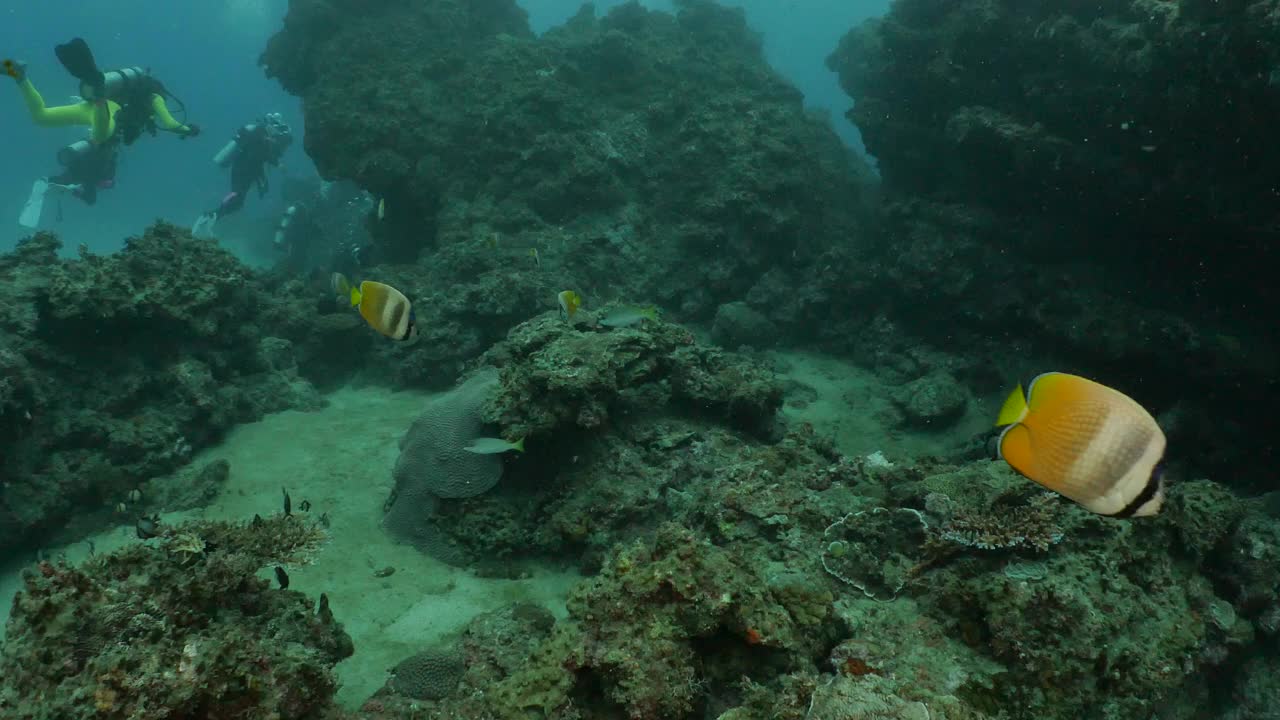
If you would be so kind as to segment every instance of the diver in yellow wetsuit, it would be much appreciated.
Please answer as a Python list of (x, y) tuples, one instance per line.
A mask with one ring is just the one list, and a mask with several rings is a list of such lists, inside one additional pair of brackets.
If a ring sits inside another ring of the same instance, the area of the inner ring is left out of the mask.
[(153, 135), (159, 130), (173, 133), (184, 139), (199, 134), (199, 126), (180, 122), (170, 113), (164, 97), (172, 97), (160, 82), (142, 69), (134, 67), (106, 72), (100, 71), (86, 43), (78, 38), (56, 48), (59, 60), (80, 82), (81, 101), (70, 105), (49, 107), (27, 76), (23, 65), (5, 60), (6, 73), (15, 79), (34, 123), (44, 127), (87, 126), (91, 136), (59, 150), (58, 159), (65, 169), (60, 174), (36, 181), (20, 222), (33, 229), (38, 223), (45, 193), (51, 188), (68, 191), (89, 204), (95, 203), (98, 190), (112, 187), (120, 145), (131, 145), (145, 131)]

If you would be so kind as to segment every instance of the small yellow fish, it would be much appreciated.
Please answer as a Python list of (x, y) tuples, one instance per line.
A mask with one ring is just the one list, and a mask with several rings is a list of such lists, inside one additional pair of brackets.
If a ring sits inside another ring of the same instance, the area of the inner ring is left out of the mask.
[(581, 306), (581, 297), (575, 292), (571, 290), (565, 290), (558, 293), (558, 300), (562, 315), (566, 320), (572, 323), (574, 317)]
[(377, 219), (380, 221), (384, 219), (385, 215), (385, 199), (380, 199), (377, 208)]
[(1052, 371), (1035, 377), (1024, 394), (1021, 384), (1009, 395), (999, 414), (996, 425), (1001, 428), (996, 447), (997, 455), (1023, 476), (1082, 505), (1091, 512), (1117, 517), (1153, 516), (1160, 509), (1164, 496), (1162, 472), (1166, 437), (1152, 416), (1139, 404), (1121, 392), (1082, 377)]
[(490, 236), (487, 243), (490, 249), (497, 249), (500, 245), (500, 233), (496, 231), (493, 231)]
[(352, 307), (356, 307), (368, 324), (380, 333), (395, 340), (410, 341), (417, 338), (416, 316), (408, 298), (395, 288), (380, 282), (363, 280), (358, 288), (353, 287), (345, 276), (340, 273), (332, 273), (331, 286), (340, 299), (349, 300)]
[(541, 265), (539, 252), (537, 248), (531, 248), (529, 252), (530, 256), (534, 259), (535, 264), (539, 269)]

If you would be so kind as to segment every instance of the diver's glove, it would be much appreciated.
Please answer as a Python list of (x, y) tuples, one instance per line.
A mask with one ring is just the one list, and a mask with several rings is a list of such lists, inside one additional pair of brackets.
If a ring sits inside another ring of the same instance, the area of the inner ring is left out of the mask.
[(185, 139), (198, 136), (201, 132), (200, 127), (196, 124), (192, 123), (187, 125), (187, 131), (180, 135), (180, 139)]
[(5, 59), (3, 62), (3, 72), (14, 79), (16, 83), (22, 83), (26, 78), (27, 63), (15, 60)]

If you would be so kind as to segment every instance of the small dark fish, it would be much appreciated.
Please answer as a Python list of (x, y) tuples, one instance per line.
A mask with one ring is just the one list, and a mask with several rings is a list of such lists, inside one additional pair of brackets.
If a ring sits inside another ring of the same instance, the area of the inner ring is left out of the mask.
[(304, 499), (299, 505), (299, 509), (304, 512), (308, 512), (311, 508), (311, 504), (308, 500)]
[(395, 573), (396, 569), (392, 566), (388, 566), (377, 570), (373, 573), (374, 577), (381, 578), (385, 578), (390, 576)]
[(291, 516), (292, 505), (290, 496), (286, 489), (282, 488), (283, 500), (283, 511), (285, 516)]
[(156, 537), (159, 533), (159, 519), (158, 515), (153, 515), (149, 517), (139, 517), (135, 525), (135, 531), (138, 538), (143, 540), (147, 540)]
[(325, 593), (321, 593), (319, 600), (318, 616), (322, 624), (331, 624), (333, 621), (333, 616), (329, 605), (329, 601)]
[(261, 527), (264, 523), (264, 521), (260, 514), (255, 514), (250, 524), (251, 527), (256, 528)]
[(290, 583), (290, 579), (286, 571), (282, 567), (278, 566), (275, 569), (275, 576), (281, 587), (281, 589), (288, 589)]
[(87, 540), (88, 549), (88, 553), (90, 557), (96, 556), (96, 547), (95, 543), (91, 540)]
[(320, 525), (325, 528), (330, 528), (330, 518), (329, 513), (325, 512), (320, 516), (319, 521)]

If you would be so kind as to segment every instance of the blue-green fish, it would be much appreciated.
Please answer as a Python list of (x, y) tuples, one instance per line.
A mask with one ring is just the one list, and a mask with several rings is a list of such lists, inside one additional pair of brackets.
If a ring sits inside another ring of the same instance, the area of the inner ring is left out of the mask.
[(603, 326), (613, 328), (622, 328), (636, 325), (645, 320), (658, 321), (658, 309), (654, 306), (635, 306), (627, 305), (615, 308), (607, 313), (598, 323)]
[(466, 451), (478, 454), (499, 454), (514, 450), (518, 452), (523, 452), (524, 448), (523, 443), (523, 438), (513, 443), (500, 438), (491, 438), (487, 437), (476, 439), (473, 444), (464, 448)]

